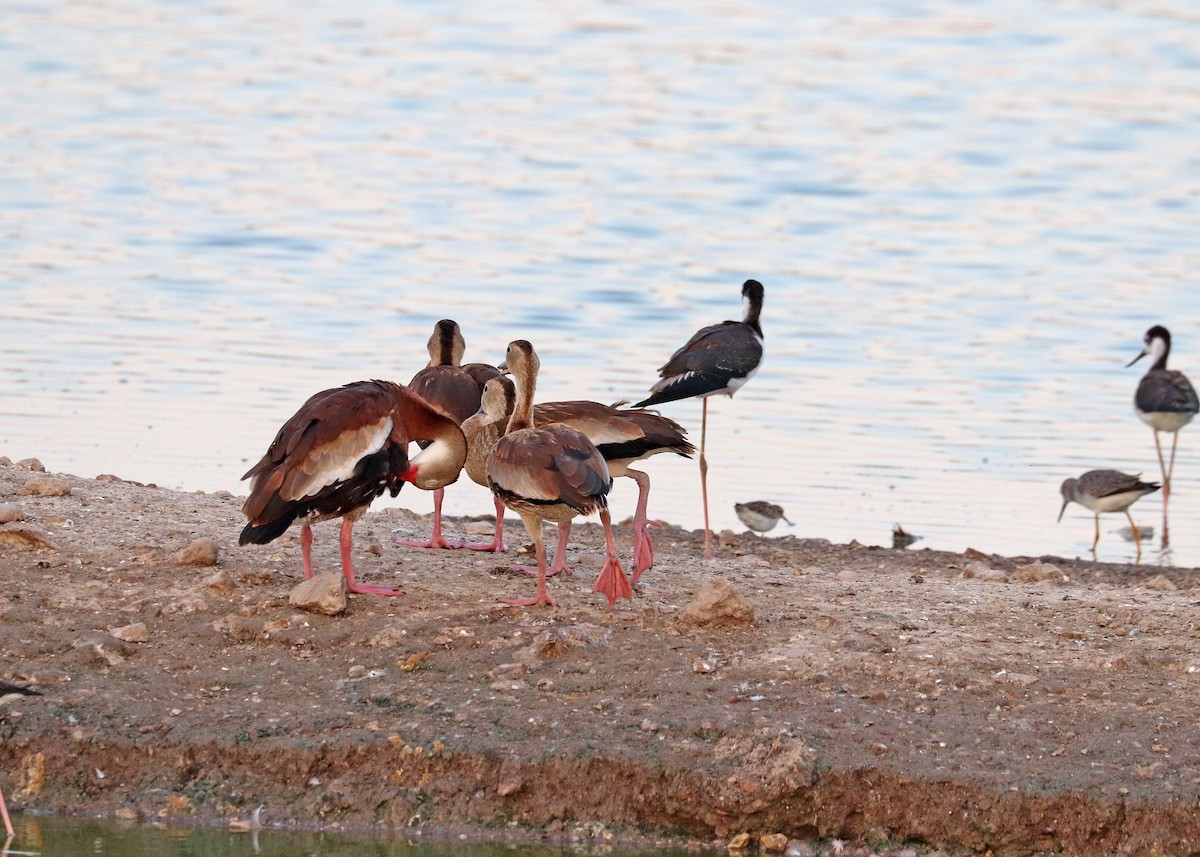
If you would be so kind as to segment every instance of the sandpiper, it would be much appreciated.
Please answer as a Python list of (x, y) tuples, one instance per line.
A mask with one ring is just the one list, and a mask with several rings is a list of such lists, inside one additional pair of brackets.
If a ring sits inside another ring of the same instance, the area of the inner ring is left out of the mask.
[(1109, 512), (1125, 512), (1130, 524), (1134, 541), (1140, 558), (1140, 533), (1128, 510), (1131, 505), (1143, 496), (1160, 489), (1160, 484), (1152, 482), (1143, 482), (1139, 475), (1131, 475), (1115, 470), (1104, 469), (1088, 471), (1078, 478), (1068, 478), (1060, 485), (1063, 502), (1058, 518), (1059, 522), (1069, 503), (1076, 502), (1093, 512), (1095, 520), (1095, 535), (1092, 547), (1093, 555), (1100, 536), (1099, 514)]
[(764, 501), (751, 501), (746, 503), (735, 503), (735, 510), (742, 523), (749, 529), (759, 533), (763, 533), (774, 528), (782, 518), (790, 526), (794, 525), (787, 519), (781, 506)]

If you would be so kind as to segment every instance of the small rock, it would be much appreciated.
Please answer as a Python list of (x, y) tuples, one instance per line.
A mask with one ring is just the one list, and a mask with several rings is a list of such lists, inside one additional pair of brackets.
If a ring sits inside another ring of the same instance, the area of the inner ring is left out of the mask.
[(604, 564), (605, 558), (602, 554), (591, 552), (579, 554), (575, 561), (575, 566), (582, 567), (599, 568)]
[(11, 467), (13, 464), (12, 460), (6, 456), (0, 455), (0, 466), (4, 466)]
[(825, 571), (822, 567), (813, 565), (802, 568), (802, 573), (809, 575), (821, 576), (825, 574)]
[(16, 522), (24, 520), (24, 514), (22, 508), (18, 505), (14, 503), (0, 503), (0, 524), (7, 523)]
[(752, 607), (734, 589), (727, 580), (717, 579), (708, 583), (699, 591), (685, 610), (683, 616), (684, 621), (699, 625), (742, 624), (754, 624), (754, 615)]
[(975, 561), (968, 564), (961, 574), (964, 579), (976, 579), (985, 582), (1008, 582), (1008, 575), (1002, 570), (993, 568), (984, 562), (979, 561)]
[(969, 579), (976, 578), (992, 570), (991, 566), (985, 562), (977, 560), (967, 564), (963, 571), (961, 576), (965, 579)]
[(0, 547), (8, 546), (23, 549), (46, 550), (58, 550), (57, 546), (42, 532), (32, 527), (22, 524), (9, 524), (0, 528)]
[(1175, 591), (1179, 588), (1174, 582), (1162, 575), (1159, 575), (1146, 582), (1145, 587), (1150, 590), (1157, 591)]
[(265, 623), (260, 619), (254, 617), (237, 615), (226, 616), (213, 625), (232, 642), (239, 643), (248, 643), (256, 641), (266, 630)]
[(964, 552), (965, 557), (970, 560), (987, 560), (991, 556), (987, 554), (971, 547), (968, 547)]
[(518, 780), (507, 780), (500, 783), (497, 787), (497, 794), (502, 797), (505, 797), (519, 792), (523, 787), (523, 783)]
[(760, 837), (759, 843), (761, 850), (769, 852), (781, 852), (785, 851), (788, 845), (788, 839), (786, 835), (779, 833), (767, 834)]
[(732, 850), (744, 850), (749, 848), (752, 842), (752, 838), (750, 834), (746, 832), (742, 832), (733, 837), (727, 844), (727, 849)]
[(422, 651), (410, 655), (405, 658), (397, 660), (396, 664), (403, 672), (410, 673), (418, 669), (420, 666), (430, 655), (430, 651)]
[(362, 678), (367, 675), (367, 670), (366, 666), (359, 664), (354, 664), (348, 670), (348, 677), (352, 679)]
[(345, 611), (347, 607), (345, 580), (343, 575), (335, 572), (315, 576), (300, 583), (289, 594), (289, 604), (296, 608), (325, 615), (337, 615)]
[(1051, 581), (1059, 583), (1067, 582), (1068, 578), (1055, 564), (1038, 561), (1033, 563), (1016, 568), (1013, 573), (1013, 579), (1019, 582), (1030, 582)]
[(858, 580), (858, 574), (854, 571), (849, 569), (845, 569), (838, 572), (835, 578), (839, 581), (846, 582), (852, 582)]
[(25, 482), (24, 489), (26, 493), (38, 496), (45, 496), (49, 497), (70, 495), (72, 488), (66, 481), (56, 477), (45, 476), (41, 477), (33, 477)]
[(655, 732), (659, 731), (659, 725), (654, 721), (648, 718), (647, 718), (640, 722), (640, 730), (648, 732)]
[(114, 637), (125, 642), (140, 643), (144, 643), (149, 641), (149, 634), (147, 626), (141, 622), (137, 622), (129, 625), (111, 629), (110, 634)]
[(115, 483), (123, 481), (121, 478), (113, 474), (103, 473), (95, 476), (95, 481), (104, 482)]
[(197, 539), (176, 554), (174, 560), (175, 564), (183, 566), (212, 566), (218, 562), (219, 554), (218, 546), (213, 539), (205, 537)]
[(235, 590), (235, 584), (232, 576), (227, 570), (220, 570), (204, 578), (203, 583), (204, 586), (222, 595), (228, 596), (232, 595)]
[(1030, 686), (1038, 682), (1039, 678), (1033, 675), (1020, 673), (1008, 672), (1005, 677), (1008, 683), (1015, 684), (1024, 687)]
[(45, 472), (45, 466), (36, 458), (26, 458), (16, 462), (16, 467), (36, 472)]

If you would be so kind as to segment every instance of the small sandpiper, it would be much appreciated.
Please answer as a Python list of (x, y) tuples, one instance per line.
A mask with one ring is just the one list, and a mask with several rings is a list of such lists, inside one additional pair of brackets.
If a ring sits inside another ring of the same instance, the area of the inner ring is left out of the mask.
[[(1153, 358), (1153, 364), (1140, 381), (1134, 398), (1135, 410), (1142, 421), (1153, 429), (1162, 476), (1164, 520), (1171, 491), (1171, 479), (1179, 430), (1190, 422), (1200, 409), (1200, 399), (1192, 385), (1182, 372), (1166, 369), (1171, 346), (1171, 335), (1165, 327), (1156, 324), (1147, 331), (1144, 340), (1146, 348), (1125, 367), (1131, 366), (1147, 354)], [(1165, 463), (1159, 437), (1160, 432), (1172, 432), (1173, 438), (1169, 465)]]
[(1100, 537), (1099, 514), (1124, 511), (1129, 521), (1139, 558), (1141, 552), (1139, 531), (1128, 510), (1131, 505), (1143, 496), (1160, 489), (1160, 484), (1152, 482), (1143, 482), (1138, 475), (1129, 475), (1116, 470), (1105, 469), (1088, 471), (1078, 478), (1068, 478), (1061, 485), (1063, 504), (1058, 517), (1059, 522), (1069, 503), (1076, 502), (1093, 512), (1095, 520), (1095, 535), (1092, 547), (1093, 556)]
[(735, 510), (740, 520), (748, 529), (760, 533), (764, 533), (773, 529), (782, 518), (790, 526), (794, 525), (787, 519), (781, 506), (764, 501), (751, 501), (746, 503), (735, 503)]

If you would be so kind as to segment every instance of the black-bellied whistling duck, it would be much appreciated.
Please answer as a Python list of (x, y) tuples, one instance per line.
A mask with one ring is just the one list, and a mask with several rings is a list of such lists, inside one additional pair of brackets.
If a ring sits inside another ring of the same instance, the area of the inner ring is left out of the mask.
[(707, 414), (707, 397), (723, 393), (730, 397), (756, 373), (763, 357), (764, 341), (760, 318), (764, 295), (763, 285), (755, 280), (747, 280), (742, 287), (744, 314), (742, 321), (726, 321), (700, 329), (659, 369), (661, 380), (651, 387), (652, 395), (632, 406), (638, 408), (694, 397), (702, 398), (702, 427), (699, 463), (704, 514), (706, 557), (712, 557), (706, 481), (707, 463), (705, 452)]
[[(43, 695), (38, 691), (27, 687), (17, 685), (4, 681), (0, 681), (0, 705), (10, 702), (22, 697)], [(10, 842), (14, 835), (14, 831), (3, 796), (2, 790), (0, 790), (0, 812), (6, 831), (7, 837)], [(8, 843), (4, 844), (6, 851)]]
[(546, 589), (546, 560), (541, 521), (561, 522), (598, 510), (605, 532), (607, 551), (606, 561), (593, 590), (605, 595), (611, 608), (619, 597), (633, 598), (630, 583), (616, 556), (606, 498), (612, 482), (605, 460), (584, 433), (559, 423), (540, 427), (535, 424), (533, 401), (540, 362), (529, 342), (520, 339), (508, 345), (505, 362), (516, 383), (517, 401), (507, 429), (486, 463), (491, 490), (508, 508), (518, 513), (534, 543), (538, 569), (538, 589), (535, 598), (501, 599), (520, 606), (557, 605)]
[[(456, 480), (466, 458), (466, 442), (456, 421), (401, 385), (374, 379), (316, 393), (282, 426), (263, 458), (242, 477), (253, 481), (243, 510), (249, 522), (240, 535), (239, 544), (264, 544), (280, 536), (296, 519), (302, 520), (301, 543), (306, 579), (313, 577), (311, 523), (342, 517), (340, 540), (342, 568), (349, 592), (396, 596), (404, 594), (399, 588), (356, 583), (351, 560), (352, 528), (373, 500), (387, 491), (395, 497), (406, 480), (425, 490), (436, 490)], [(429, 445), (411, 460), (407, 457), (410, 442), (425, 441)]]
[[(659, 414), (589, 401), (565, 401), (539, 404), (534, 409), (534, 420), (539, 426), (551, 423), (567, 425), (580, 431), (590, 439), (604, 458), (612, 477), (628, 476), (638, 484), (639, 494), (633, 522), (634, 536), (634, 561), (632, 582), (636, 585), (641, 575), (653, 565), (654, 553), (648, 527), (647, 512), (649, 477), (646, 473), (631, 467), (633, 463), (659, 453), (673, 452), (686, 457), (695, 452), (695, 448), (686, 438), (686, 431), (677, 423)], [(554, 561), (547, 574), (551, 575), (565, 569), (565, 549), (571, 525), (569, 520), (559, 524), (559, 542)]]
[[(648, 475), (629, 466), (634, 462), (666, 451), (689, 457), (695, 450), (681, 425), (658, 414), (588, 401), (566, 401), (537, 404), (534, 409), (534, 422), (541, 427), (553, 422), (568, 425), (584, 433), (605, 459), (611, 477), (628, 476), (638, 484), (639, 496), (634, 518), (634, 584), (654, 563), (653, 545), (648, 531), (647, 508), (649, 485)], [(507, 378), (500, 377), (487, 382), (479, 412), (462, 425), (468, 444), (468, 458), (465, 469), (475, 482), (486, 485), (486, 459), (501, 435), (515, 404), (515, 388)], [(571, 527), (569, 520), (559, 524), (559, 539), (553, 562), (546, 573), (550, 577), (560, 572), (570, 573), (565, 564), (565, 550)], [(503, 505), (497, 500), (497, 533), (492, 543), (470, 547), (481, 550), (495, 550), (502, 539)], [(518, 567), (536, 573), (536, 568)]]
[[(464, 469), (471, 480), (484, 487), (490, 488), (487, 473), (487, 460), (504, 432), (515, 406), (516, 396), (515, 387), (510, 379), (499, 374), (485, 382), (479, 410), (461, 425), (468, 445), (468, 453)], [(503, 525), (505, 506), (498, 496), (493, 494), (496, 519), (494, 536), (492, 542), (476, 544), (463, 542), (459, 546), (472, 550), (502, 552), (506, 550), (503, 537)]]
[[(1154, 363), (1140, 381), (1135, 394), (1135, 410), (1141, 420), (1152, 428), (1162, 476), (1162, 492), (1164, 523), (1164, 546), (1166, 542), (1166, 517), (1171, 489), (1171, 480), (1179, 430), (1190, 423), (1200, 409), (1200, 399), (1187, 377), (1181, 372), (1166, 368), (1171, 346), (1171, 335), (1165, 327), (1156, 324), (1148, 330), (1144, 336), (1145, 348), (1126, 367), (1131, 366), (1144, 356), (1151, 355)], [(1160, 431), (1173, 434), (1170, 463), (1165, 463), (1159, 439)]]
[[(428, 364), (414, 375), (407, 387), (414, 392), (449, 415), (460, 425), (478, 410), (483, 386), (476, 376), (486, 378), (488, 369), (497, 376), (500, 370), (481, 364), (471, 364), (471, 372), (461, 364), (465, 348), (465, 341), (458, 324), (449, 318), (437, 321), (427, 346), (430, 358)], [(448, 543), (441, 533), (441, 523), (444, 488), (434, 489), (434, 518), (431, 536), (427, 541), (398, 540), (396, 544), (413, 547), (450, 549), (462, 545)]]

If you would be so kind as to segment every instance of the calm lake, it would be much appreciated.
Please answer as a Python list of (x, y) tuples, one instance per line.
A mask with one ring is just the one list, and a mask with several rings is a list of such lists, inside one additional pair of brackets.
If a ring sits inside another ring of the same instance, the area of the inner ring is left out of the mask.
[[(1087, 555), (1093, 518), (1076, 505), (1056, 524), (1061, 480), (1100, 466), (1159, 476), (1151, 431), (1134, 416), (1131, 396), (1147, 362), (1125, 369), (1154, 322), (1176, 334), (1172, 365), (1200, 379), (1200, 11), (1191, 0), (1047, 3), (997, 0), (950, 4), (930, 0), (578, 2), (336, 3), (26, 0), (0, 15), (0, 402), (0, 454), (88, 477), (102, 473), (189, 490), (243, 490), (238, 478), (310, 393), (364, 377), (406, 381), (426, 362), (425, 342), (440, 317), (461, 323), (471, 360), (497, 362), (511, 338), (529, 338), (542, 356), (541, 398), (640, 399), (663, 361), (700, 326), (740, 315), (739, 286), (749, 276), (765, 283), (765, 365), (735, 398), (711, 400), (708, 445), (713, 527), (740, 530), (733, 503), (760, 498), (783, 504), (795, 526), (777, 533), (889, 545), (893, 523), (922, 536), (917, 548)], [(1171, 511), (1171, 550), (1158, 550), (1162, 502), (1153, 494), (1132, 509), (1140, 525), (1157, 530), (1143, 562), (1200, 565), (1200, 424), (1182, 430)], [(695, 461), (653, 459), (650, 516), (697, 529), (702, 523)], [(448, 514), (491, 513), (489, 494), (464, 478), (445, 494)], [(1104, 518), (1100, 559), (1132, 560), (1119, 515)], [(663, 406), (699, 440), (699, 401)], [(613, 487), (615, 520), (633, 512), (632, 482)], [(395, 502), (428, 513), (431, 495), (408, 488)]]

